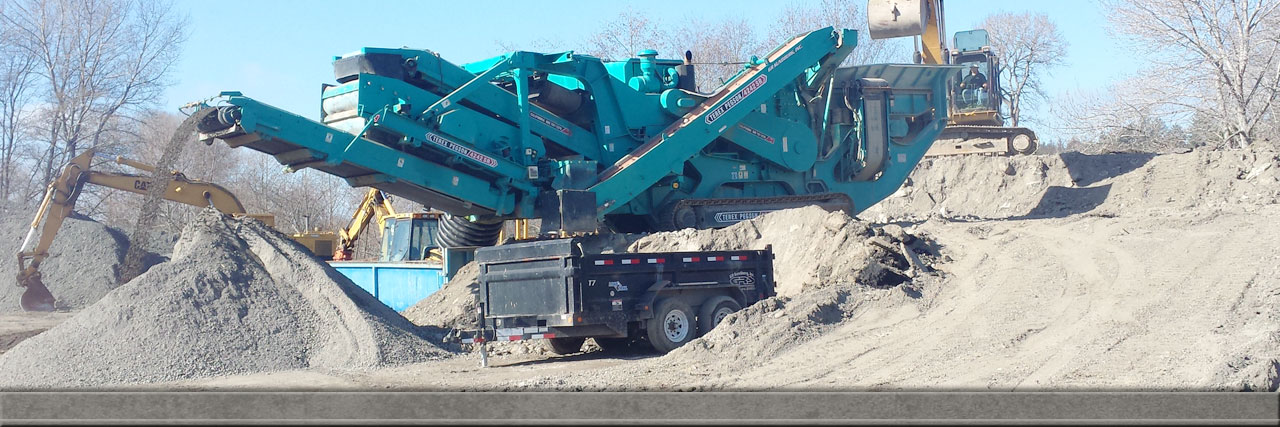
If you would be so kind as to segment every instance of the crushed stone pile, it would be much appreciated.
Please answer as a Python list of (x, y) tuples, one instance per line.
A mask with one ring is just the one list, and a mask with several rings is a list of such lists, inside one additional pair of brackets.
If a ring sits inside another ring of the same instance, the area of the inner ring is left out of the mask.
[[(80, 309), (97, 301), (118, 284), (119, 268), (129, 244), (127, 236), (123, 232), (75, 214), (64, 221), (49, 251), (50, 256), (44, 260), (40, 268), (43, 281), (57, 300), (56, 307), (62, 310)], [(25, 288), (16, 286), (17, 267), (16, 254), (29, 229), (36, 207), (11, 206), (0, 210), (0, 251), (8, 257), (0, 264), (0, 313), (20, 313), (19, 299)], [(150, 266), (162, 261), (163, 257), (151, 253), (145, 260), (145, 265)]]
[(433, 344), (442, 334), (415, 327), (333, 269), (309, 256), (304, 247), (256, 220), (225, 217), (210, 208), (184, 230), (169, 261), (157, 265), (54, 328), (25, 341), (0, 357), (0, 388), (50, 387), (59, 388), (167, 381), (234, 374), (308, 368), (357, 369), (438, 359), (448, 353)]
[(1259, 148), (1228, 150), (1197, 150), (1181, 154), (1115, 153), (1091, 155), (1072, 152), (1062, 154), (1002, 157), (972, 155), (941, 157), (923, 160), (895, 195), (871, 207), (859, 216), (875, 221), (918, 220), (934, 216), (971, 219), (1037, 217), (1057, 217), (1088, 212), (1108, 216), (1148, 213), (1160, 215), (1180, 214), (1193, 209), (1253, 209), (1258, 206), (1280, 203), (1280, 155), (1273, 150)]

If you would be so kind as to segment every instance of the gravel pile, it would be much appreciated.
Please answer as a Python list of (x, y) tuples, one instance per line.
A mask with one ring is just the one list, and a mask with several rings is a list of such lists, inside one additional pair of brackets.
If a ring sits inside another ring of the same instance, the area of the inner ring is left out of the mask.
[(0, 388), (46, 387), (61, 388), (161, 381), (304, 368), (352, 369), (409, 363), (439, 358), (449, 354), (432, 343), (439, 342), (440, 332), (417, 328), (325, 264), (308, 255), (305, 248), (256, 220), (230, 218), (208, 209), (183, 231), (170, 260), (154, 267), (53, 329), (27, 340), (0, 357)]
[[(80, 309), (97, 301), (117, 285), (119, 268), (129, 243), (126, 235), (120, 231), (80, 216), (74, 215), (64, 221), (49, 252), (50, 256), (44, 260), (40, 268), (43, 280), (57, 300), (57, 308), (64, 310)], [(11, 207), (0, 211), (0, 251), (6, 257), (0, 264), (0, 313), (20, 313), (19, 298), (25, 288), (16, 286), (17, 265), (16, 254), (28, 230), (36, 208)], [(164, 260), (159, 255), (150, 254), (145, 260), (148, 267)]]

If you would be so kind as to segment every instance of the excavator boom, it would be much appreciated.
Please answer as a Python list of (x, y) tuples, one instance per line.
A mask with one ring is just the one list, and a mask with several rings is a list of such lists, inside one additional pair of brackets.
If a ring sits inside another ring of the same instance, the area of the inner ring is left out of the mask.
[[(69, 216), (82, 189), (86, 183), (145, 195), (154, 181), (148, 176), (90, 171), (91, 162), (95, 154), (94, 150), (87, 150), (71, 160), (56, 179), (50, 183), (35, 217), (18, 253), (18, 286), (26, 288), (19, 302), (25, 311), (52, 311), (55, 307), (55, 298), (42, 281), (39, 266), (45, 258), (65, 218)], [(211, 206), (226, 214), (245, 215), (243, 204), (228, 190), (216, 184), (189, 179), (180, 173), (175, 171), (163, 197), (168, 200), (199, 207)], [(116, 162), (146, 171), (154, 171), (154, 167), (123, 158), (117, 157)], [(267, 215), (248, 215), (273, 225), (274, 217)], [(26, 249), (38, 232), (40, 236), (32, 250)]]
[(351, 220), (346, 228), (339, 230), (340, 245), (334, 254), (334, 260), (350, 260), (354, 251), (356, 242), (361, 234), (367, 229), (369, 222), (373, 219), (377, 220), (379, 233), (385, 229), (385, 217), (396, 214), (390, 200), (382, 191), (371, 187), (354, 213)]

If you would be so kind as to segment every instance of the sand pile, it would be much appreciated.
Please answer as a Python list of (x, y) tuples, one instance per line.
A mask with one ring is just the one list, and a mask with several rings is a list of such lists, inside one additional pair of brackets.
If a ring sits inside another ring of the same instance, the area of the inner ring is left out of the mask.
[[(923, 234), (894, 225), (874, 226), (856, 220), (841, 212), (829, 212), (813, 206), (775, 212), (719, 230), (686, 230), (653, 234), (631, 245), (630, 252), (660, 251), (760, 249), (771, 244), (775, 253), (774, 267), (779, 296), (761, 301), (730, 316), (709, 333), (661, 357), (622, 367), (556, 378), (547, 377), (507, 383), (505, 387), (568, 390), (689, 390), (686, 376), (649, 375), (654, 372), (693, 373), (705, 382), (714, 378), (739, 376), (779, 355), (862, 316), (868, 309), (920, 311), (934, 297), (940, 276), (930, 265), (938, 261), (940, 248)], [(651, 379), (640, 382), (626, 380), (640, 377)]]
[(702, 230), (686, 229), (672, 232), (656, 233), (640, 239), (628, 248), (628, 252), (690, 251), (764, 249), (766, 245), (772, 245), (775, 256), (776, 292), (781, 296), (796, 295), (812, 287), (828, 284), (856, 284), (876, 286), (892, 286), (908, 281), (912, 274), (911, 263), (916, 262), (908, 245), (924, 244), (895, 224), (876, 229), (867, 224), (853, 219), (843, 212), (829, 212), (815, 205), (770, 213), (723, 229)]
[(1280, 155), (1267, 149), (1213, 150), (1155, 156), (1147, 153), (1116, 153), (1097, 155), (1066, 153), (1055, 155), (1000, 157), (970, 155), (926, 159), (913, 171), (908, 181), (897, 193), (862, 213), (861, 217), (880, 222), (895, 220), (919, 220), (936, 214), (944, 217), (979, 218), (1057, 217), (1088, 212), (1107, 215), (1168, 214), (1194, 209), (1250, 209), (1259, 205), (1280, 203)]
[(349, 369), (406, 363), (438, 358), (446, 353), (431, 343), (438, 342), (439, 334), (420, 331), (330, 267), (308, 255), (304, 247), (255, 220), (229, 218), (209, 209), (183, 231), (170, 261), (157, 265), (60, 325), (22, 343), (0, 357), (0, 387), (69, 387), (164, 381), (211, 376), (305, 368)]
[[(118, 230), (79, 216), (73, 215), (64, 221), (49, 251), (50, 255), (40, 266), (44, 283), (57, 299), (57, 308), (62, 309), (79, 309), (97, 301), (117, 284), (119, 267), (129, 244), (126, 235)], [(5, 257), (0, 264), (0, 313), (22, 312), (18, 300), (24, 289), (16, 286), (17, 265), (16, 254), (29, 228), (31, 219), (37, 209), (15, 207), (0, 211), (0, 253)], [(163, 259), (153, 254), (147, 258), (147, 265), (153, 265)]]

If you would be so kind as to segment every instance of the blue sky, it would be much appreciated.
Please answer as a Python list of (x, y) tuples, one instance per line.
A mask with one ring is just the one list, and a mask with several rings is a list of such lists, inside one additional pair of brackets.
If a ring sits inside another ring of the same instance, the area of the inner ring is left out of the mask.
[[(659, 19), (674, 22), (695, 15), (714, 21), (723, 18), (743, 18), (763, 32), (788, 2), (756, 0), (728, 2), (701, 2), (666, 0), (624, 1), (524, 1), (520, 2), (406, 1), (385, 0), (376, 2), (224, 0), (215, 2), (178, 1), (174, 7), (190, 16), (188, 40), (174, 74), (174, 85), (166, 91), (162, 107), (170, 112), (187, 102), (207, 98), (225, 90), (236, 90), (262, 101), (313, 119), (318, 118), (320, 84), (333, 82), (331, 58), (366, 46), (427, 48), (458, 64), (499, 55), (498, 41), (527, 39), (579, 40), (599, 30), (605, 20), (611, 19), (629, 5), (637, 11), (650, 11)], [(1005, 0), (953, 0), (946, 3), (946, 28), (949, 33), (975, 28), (989, 13), (1034, 11), (1049, 15), (1070, 45), (1065, 65), (1055, 70), (1045, 83), (1050, 95), (1069, 90), (1100, 90), (1113, 81), (1137, 71), (1140, 63), (1107, 33), (1104, 13), (1094, 1)], [(1043, 140), (1052, 141), (1058, 133), (1044, 125), (1035, 129)], [(1047, 109), (1041, 108), (1038, 115), (1048, 115)]]

